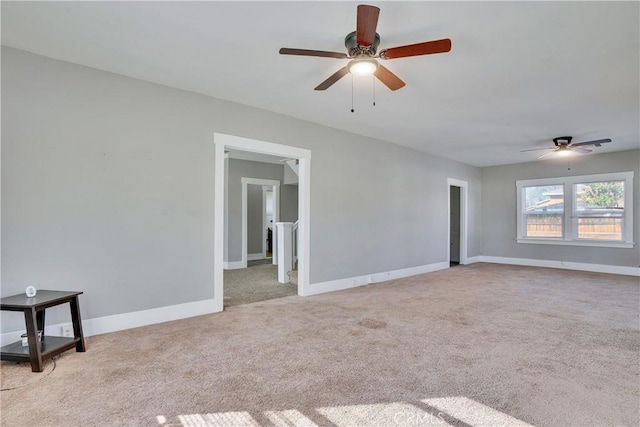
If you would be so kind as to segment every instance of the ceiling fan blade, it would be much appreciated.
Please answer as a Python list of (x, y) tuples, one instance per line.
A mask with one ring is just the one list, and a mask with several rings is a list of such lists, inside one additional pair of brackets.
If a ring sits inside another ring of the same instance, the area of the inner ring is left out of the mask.
[(537, 148), (535, 149), (520, 150), (522, 151), (520, 152), (540, 151), (538, 150), (551, 150), (554, 148)]
[(553, 150), (546, 153), (538, 157), (538, 159), (542, 159), (558, 151), (557, 149), (553, 149)]
[(385, 67), (378, 63), (378, 68), (374, 74), (380, 81), (393, 91), (397, 90), (405, 86), (407, 84)]
[(592, 150), (579, 147), (575, 147), (575, 145), (572, 145), (570, 150), (573, 151), (580, 153), (585, 154), (592, 152)]
[(612, 142), (612, 140), (607, 138), (607, 139), (596, 140), (592, 141), (583, 142), (571, 144), (572, 147), (584, 146), (591, 145), (595, 146), (599, 146), (604, 143), (608, 143)]
[(279, 51), (280, 54), (289, 55), (311, 56), (316, 57), (321, 57), (334, 58), (341, 59), (348, 58), (348, 55), (344, 53), (326, 51), (312, 50), (303, 49), (287, 48), (281, 48)]
[(358, 5), (357, 10), (357, 24), (356, 28), (357, 44), (363, 46), (370, 46), (373, 44), (375, 37), (378, 18), (380, 9), (378, 7), (366, 5)]
[(345, 66), (336, 72), (319, 85), (313, 89), (318, 91), (325, 90), (331, 86), (347, 74), (348, 74), (348, 68)]
[(442, 40), (437, 40), (403, 46), (385, 49), (380, 52), (380, 57), (383, 59), (391, 59), (422, 55), (450, 52), (451, 48), (451, 39), (440, 39)]

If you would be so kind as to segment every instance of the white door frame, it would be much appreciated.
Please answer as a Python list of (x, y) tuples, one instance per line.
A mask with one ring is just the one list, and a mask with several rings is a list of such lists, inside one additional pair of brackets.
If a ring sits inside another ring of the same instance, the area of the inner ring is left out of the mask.
[(451, 200), (450, 187), (455, 186), (460, 188), (460, 261), (460, 265), (466, 264), (467, 260), (467, 224), (468, 188), (468, 182), (452, 178), (447, 178), (447, 258), (446, 262), (450, 264), (451, 256), (450, 236), (451, 230)]
[(304, 296), (308, 295), (309, 278), (310, 230), (310, 171), (311, 151), (305, 149), (235, 136), (215, 132), (214, 137), (215, 151), (214, 174), (214, 276), (213, 289), (214, 293), (213, 302), (215, 311), (223, 311), (223, 265), (224, 243), (224, 198), (225, 178), (224, 167), (225, 149), (230, 148), (259, 153), (299, 159), (299, 192), (298, 215), (299, 220), (298, 277), (298, 295)]
[[(274, 223), (279, 221), (279, 203), (280, 181), (254, 178), (243, 177), (241, 178), (242, 188), (242, 231), (241, 235), (242, 241), (242, 260), (241, 258), (242, 268), (247, 268), (248, 254), (248, 185), (270, 186), (273, 190), (274, 198)], [(265, 207), (264, 204), (265, 195), (263, 190), (262, 197), (262, 213), (263, 217), (262, 221), (263, 225), (265, 221), (264, 216)], [(263, 259), (264, 258), (266, 249), (266, 239), (263, 239), (262, 248)], [(263, 229), (262, 235), (265, 236), (267, 230)]]

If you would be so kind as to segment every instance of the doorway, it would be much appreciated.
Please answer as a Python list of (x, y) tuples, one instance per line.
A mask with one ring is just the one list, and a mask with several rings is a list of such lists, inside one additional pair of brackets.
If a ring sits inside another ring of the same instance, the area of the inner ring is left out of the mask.
[(247, 262), (250, 260), (260, 260), (266, 258), (267, 246), (267, 228), (265, 225), (268, 215), (266, 203), (267, 199), (267, 192), (271, 193), (271, 221), (278, 222), (280, 217), (280, 209), (279, 205), (280, 195), (280, 181), (273, 180), (241, 177), (242, 189), (242, 268), (247, 268)]
[(449, 178), (447, 181), (448, 205), (448, 225), (447, 248), (447, 261), (452, 268), (458, 265), (465, 264), (467, 256), (467, 191), (468, 186), (467, 182)]
[(449, 255), (450, 268), (459, 265), (460, 261), (460, 203), (460, 187), (451, 185), (449, 188), (450, 192), (449, 193), (449, 216), (450, 220), (449, 233), (449, 238), (450, 256)]
[(215, 311), (223, 311), (224, 277), (223, 273), (225, 238), (224, 215), (226, 179), (224, 169), (225, 150), (231, 149), (294, 159), (299, 161), (298, 210), (298, 295), (305, 297), (308, 293), (309, 278), (310, 194), (310, 169), (311, 151), (300, 148), (218, 133), (214, 133), (215, 156), (214, 175), (214, 264), (214, 281), (213, 286)]
[(274, 212), (275, 207), (274, 202), (274, 189), (264, 185), (263, 190), (263, 218), (264, 220), (262, 229), (263, 231), (263, 251), (265, 259), (272, 259), (273, 247), (273, 231), (274, 223), (276, 222)]

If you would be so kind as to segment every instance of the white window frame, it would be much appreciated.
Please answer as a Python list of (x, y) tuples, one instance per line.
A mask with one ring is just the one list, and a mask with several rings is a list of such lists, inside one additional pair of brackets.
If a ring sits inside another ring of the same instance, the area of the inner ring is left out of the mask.
[[(542, 244), (626, 248), (633, 248), (633, 184), (634, 172), (625, 172), (540, 179), (520, 180), (516, 181), (517, 201), (516, 239), (518, 243), (533, 244)], [(595, 182), (606, 182), (608, 181), (624, 181), (624, 202), (625, 208), (623, 238), (619, 241), (587, 239), (578, 239), (574, 229), (577, 225), (577, 217), (574, 212), (574, 194), (575, 184)], [(524, 232), (525, 221), (524, 216), (524, 204), (523, 195), (525, 187), (540, 186), (563, 185), (564, 195), (563, 238), (553, 237), (546, 238), (534, 237), (527, 237)]]

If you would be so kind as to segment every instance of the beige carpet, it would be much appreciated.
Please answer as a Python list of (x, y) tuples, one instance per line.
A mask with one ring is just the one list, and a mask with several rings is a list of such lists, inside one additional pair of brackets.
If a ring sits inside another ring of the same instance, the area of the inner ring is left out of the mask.
[(227, 307), (284, 297), (298, 294), (297, 286), (289, 283), (284, 284), (277, 282), (277, 266), (269, 263), (256, 263), (245, 269), (227, 270), (224, 271), (224, 306)]
[(32, 373), (29, 364), (9, 361), (1, 361), (0, 378), (0, 391), (6, 391), (21, 387), (44, 380), (55, 368), (57, 358), (52, 358), (43, 362), (43, 372), (37, 375)]
[[(296, 296), (232, 307), (221, 313), (87, 338), (87, 353), (65, 352), (50, 375), (33, 374), (23, 364), (24, 376), (42, 378), (23, 387), (1, 393), (2, 426), (147, 426), (270, 425), (383, 426), (454, 425), (637, 426), (639, 418), (640, 288), (638, 278), (537, 268), (477, 264), (345, 291), (305, 298)], [(1, 363), (2, 375), (17, 366)]]

